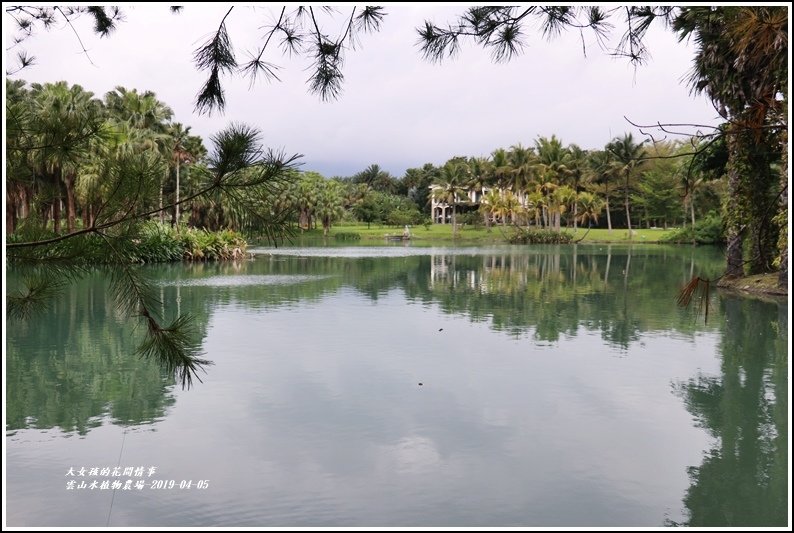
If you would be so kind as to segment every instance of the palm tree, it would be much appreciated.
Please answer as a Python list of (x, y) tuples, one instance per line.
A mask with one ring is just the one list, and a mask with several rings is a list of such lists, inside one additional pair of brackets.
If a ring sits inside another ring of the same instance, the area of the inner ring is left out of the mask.
[(314, 184), (319, 186), (315, 211), (323, 226), (323, 235), (327, 237), (333, 221), (341, 217), (344, 212), (343, 203), (343, 196), (342, 185), (338, 181), (328, 180), (321, 181)]
[(506, 225), (507, 218), (509, 217), (512, 223), (516, 223), (516, 219), (524, 212), (518, 196), (511, 191), (506, 191), (503, 195), (501, 205), (503, 216), (503, 225)]
[(61, 183), (66, 187), (67, 224), (69, 232), (75, 231), (76, 209), (74, 186), (80, 164), (88, 157), (91, 140), (98, 135), (102, 122), (100, 102), (93, 98), (93, 93), (86, 91), (79, 85), (68, 86), (67, 82), (59, 82), (54, 84), (33, 84), (31, 91), (33, 105), (31, 122), (28, 126), (36, 138), (40, 149), (30, 151), (29, 155), (35, 174), (44, 178), (45, 187), (52, 191), (50, 204), (55, 231), (60, 232), (61, 204)]
[(570, 187), (566, 186), (559, 187), (547, 188), (550, 192), (547, 196), (548, 198), (548, 208), (550, 215), (550, 226), (557, 231), (561, 231), (561, 216), (567, 211), (568, 207), (572, 202), (574, 198), (574, 192)]
[(180, 208), (179, 204), (180, 198), (180, 165), (182, 161), (188, 162), (190, 158), (185, 146), (189, 135), (190, 127), (185, 128), (181, 123), (174, 123), (169, 126), (168, 131), (172, 154), (172, 160), (175, 164), (176, 175), (174, 215), (175, 226), (179, 228), (179, 214)]
[(630, 215), (630, 200), (631, 182), (642, 162), (641, 159), (644, 153), (643, 143), (635, 144), (632, 134), (629, 133), (620, 138), (616, 138), (606, 146), (606, 150), (610, 152), (614, 157), (619, 167), (619, 172), (624, 178), (624, 198), (629, 236), (631, 240), (632, 232), (632, 227)]
[(586, 222), (593, 223), (593, 222), (597, 223), (601, 212), (604, 206), (604, 202), (597, 196), (591, 193), (585, 191), (578, 195), (577, 202), (579, 205), (578, 215), (579, 221), (583, 224)]
[[(482, 207), (486, 195), (485, 191), (491, 185), (493, 167), (488, 159), (480, 157), (473, 157), (468, 159), (467, 164), (469, 171), (469, 179), (466, 185), (470, 191), (474, 191), (474, 203), (479, 202)], [(483, 213), (486, 228), (490, 228), (490, 219), (487, 208), (479, 210)]]
[(355, 183), (365, 183), (370, 188), (377, 191), (395, 194), (397, 185), (394, 178), (387, 172), (382, 169), (376, 164), (372, 164), (364, 170), (354, 175), (351, 180)]
[(11, 80), (7, 78), (6, 83), (6, 180), (6, 230), (8, 235), (15, 233), (18, 217), (24, 219), (28, 217), (34, 192), (35, 181), (31, 176), (29, 160), (29, 146), (36, 145), (30, 134), (30, 121), (33, 116), (30, 92), (22, 80)]
[[(745, 229), (749, 227), (752, 239), (751, 270), (763, 270), (767, 265), (765, 236), (771, 218), (767, 212), (772, 181), (772, 175), (764, 158), (754, 158), (749, 156), (761, 142), (765, 126), (772, 126), (782, 131), (786, 130), (783, 109), (785, 99), (778, 99), (778, 94), (787, 94), (786, 87), (788, 76), (788, 10), (784, 7), (743, 7), (686, 7), (672, 23), (680, 39), (693, 39), (697, 48), (693, 67), (689, 80), (693, 92), (707, 94), (728, 124), (726, 129), (728, 192), (732, 208), (725, 212), (727, 239), (727, 277), (740, 277), (744, 275), (743, 244)], [(787, 190), (787, 179), (780, 178), (780, 190)], [(786, 153), (784, 140), (780, 145), (781, 152)]]
[(524, 147), (520, 144), (511, 147), (508, 157), (511, 168), (511, 182), (510, 187), (513, 192), (519, 197), (525, 193), (535, 176), (537, 164), (537, 157), (532, 147)]
[(436, 201), (445, 203), (452, 207), (452, 216), (451, 220), (453, 231), (453, 237), (457, 236), (456, 211), (456, 207), (467, 192), (466, 185), (468, 170), (464, 164), (453, 161), (449, 161), (442, 167), (439, 179), (434, 185), (432, 193), (433, 197)]
[(568, 157), (566, 162), (566, 166), (568, 170), (567, 176), (567, 180), (570, 184), (574, 192), (573, 210), (574, 232), (577, 230), (578, 212), (578, 197), (580, 189), (589, 175), (587, 166), (588, 160), (587, 155), (587, 151), (583, 150), (576, 144), (571, 144), (568, 148)]
[[(135, 89), (130, 90), (118, 85), (113, 91), (106, 93), (105, 98), (105, 104), (111, 115), (116, 121), (127, 123), (130, 127), (147, 133), (142, 135), (142, 142), (160, 151), (162, 156), (169, 161), (173, 156), (172, 151), (169, 146), (168, 123), (173, 115), (171, 108), (156, 98), (156, 94), (150, 90), (140, 93)], [(161, 182), (159, 196), (160, 221), (164, 222), (165, 213), (162, 209), (163, 205), (163, 185), (168, 176), (166, 174)], [(169, 173), (166, 167), (165, 174)]]
[(486, 227), (490, 228), (491, 219), (496, 217), (497, 212), (499, 211), (502, 198), (498, 190), (492, 188), (482, 196), (479, 210), (483, 214)]
[(150, 90), (140, 93), (135, 89), (130, 90), (118, 85), (113, 91), (106, 93), (105, 98), (105, 104), (111, 114), (119, 120), (127, 122), (133, 127), (152, 130), (159, 133), (166, 133), (167, 123), (173, 115), (171, 108), (156, 98), (156, 94)]
[(609, 232), (611, 233), (612, 229), (610, 209), (610, 181), (615, 177), (617, 170), (617, 165), (611, 153), (607, 150), (599, 151), (590, 152), (589, 156), (590, 170), (593, 176), (593, 181), (597, 183), (591, 187), (597, 192), (603, 195)]
[(568, 150), (563, 146), (561, 141), (553, 134), (550, 139), (544, 137), (540, 137), (536, 140), (537, 162), (537, 166), (543, 182), (550, 182), (558, 185), (562, 184), (565, 176), (569, 171), (566, 165), (568, 154)]
[(508, 152), (501, 148), (493, 151), (491, 155), (492, 176), (493, 180), (492, 184), (497, 187), (503, 189), (509, 187), (510, 175), (512, 168), (510, 164)]
[[(545, 211), (547, 207), (546, 200), (543, 194), (538, 190), (536, 190), (527, 194), (527, 206), (526, 210), (528, 218), (531, 214), (535, 221), (535, 226), (539, 228), (542, 222), (541, 216)], [(529, 225), (529, 220), (527, 220), (527, 225)]]
[(180, 123), (174, 123), (169, 125), (167, 132), (169, 137), (168, 141), (172, 152), (171, 160), (175, 163), (175, 176), (176, 180), (175, 187), (174, 224), (179, 228), (180, 208), (180, 173), (181, 163), (191, 163), (196, 161), (205, 155), (206, 151), (200, 137), (190, 135), (191, 126), (186, 127)]

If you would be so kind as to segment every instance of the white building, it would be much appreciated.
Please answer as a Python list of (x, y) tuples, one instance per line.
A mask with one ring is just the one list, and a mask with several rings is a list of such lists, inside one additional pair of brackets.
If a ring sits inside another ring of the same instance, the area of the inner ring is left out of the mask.
[[(457, 202), (456, 214), (468, 212), (479, 209), (482, 199), (491, 189), (487, 187), (479, 189), (470, 188), (465, 195), (456, 196), (456, 204)], [(451, 223), (452, 210), (452, 206), (443, 201), (437, 200), (433, 194), (435, 190), (442, 189), (437, 185), (430, 185), (431, 193), (430, 197), (431, 201), (431, 216), (433, 223), (444, 224)], [(516, 195), (521, 206), (525, 208), (528, 206), (528, 195), (524, 193)], [(495, 188), (501, 193), (504, 189)]]

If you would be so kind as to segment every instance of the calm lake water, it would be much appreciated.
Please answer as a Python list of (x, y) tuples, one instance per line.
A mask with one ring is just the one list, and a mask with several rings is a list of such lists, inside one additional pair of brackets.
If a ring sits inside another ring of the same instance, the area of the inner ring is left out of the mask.
[[(105, 278), (100, 272), (78, 282), (39, 319), (9, 323), (7, 338), (7, 521), (9, 526), (767, 526), (786, 526), (788, 494), (788, 418), (787, 306), (711, 292), (708, 319), (676, 307), (676, 293), (692, 275), (715, 276), (723, 269), (722, 253), (711, 248), (598, 246), (552, 247), (419, 248), (391, 247), (265, 249), (242, 264), (176, 265), (145, 267), (157, 282), (166, 314), (191, 313), (202, 336), (206, 357), (214, 363), (191, 390), (183, 390), (154, 363), (132, 355), (141, 332), (109, 302)], [(101, 481), (124, 483), (118, 490), (101, 489)]]

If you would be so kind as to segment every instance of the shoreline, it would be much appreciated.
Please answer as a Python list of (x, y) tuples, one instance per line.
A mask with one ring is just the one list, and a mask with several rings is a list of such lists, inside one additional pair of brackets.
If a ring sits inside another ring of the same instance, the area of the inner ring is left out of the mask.
[(753, 297), (764, 300), (779, 303), (787, 301), (788, 295), (788, 289), (778, 287), (778, 273), (768, 273), (739, 278), (727, 279), (724, 278), (716, 284), (717, 288), (745, 297)]

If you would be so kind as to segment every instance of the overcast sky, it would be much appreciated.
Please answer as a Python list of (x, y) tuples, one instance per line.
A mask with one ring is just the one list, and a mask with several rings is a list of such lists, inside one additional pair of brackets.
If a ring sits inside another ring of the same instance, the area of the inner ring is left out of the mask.
[[(275, 47), (265, 59), (280, 66), (280, 82), (260, 82), (251, 90), (246, 79), (227, 79), (224, 85), (228, 105), (223, 115), (201, 116), (193, 112), (195, 97), (205, 78), (192, 65), (192, 53), (219, 24), (230, 4), (187, 5), (180, 15), (171, 15), (167, 5), (141, 5), (124, 8), (126, 19), (106, 40), (93, 36), (86, 17), (76, 25), (93, 61), (87, 59), (69, 27), (39, 32), (24, 45), (38, 63), (16, 76), (31, 82), (67, 81), (80, 84), (100, 97), (118, 85), (152, 91), (175, 111), (175, 118), (206, 139), (232, 121), (248, 123), (262, 130), (264, 145), (303, 155), (303, 170), (316, 170), (327, 176), (350, 175), (376, 163), (398, 177), (408, 168), (430, 163), (441, 164), (454, 155), (487, 156), (496, 148), (517, 144), (532, 145), (537, 137), (555, 134), (566, 143), (576, 143), (585, 148), (600, 148), (614, 136), (629, 132), (642, 136), (623, 117), (645, 124), (658, 122), (716, 124), (716, 113), (706, 98), (691, 96), (684, 80), (690, 68), (694, 48), (678, 41), (671, 31), (658, 27), (648, 33), (651, 61), (635, 70), (625, 59), (615, 59), (600, 50), (592, 36), (585, 34), (587, 57), (583, 56), (579, 32), (568, 32), (548, 43), (530, 28), (526, 53), (507, 64), (493, 64), (487, 52), (469, 45), (457, 59), (434, 65), (421, 59), (415, 28), (428, 18), (440, 26), (452, 21), (460, 6), (390, 5), (380, 33), (362, 36), (361, 47), (346, 56), (344, 90), (338, 101), (324, 102), (307, 90), (308, 61), (283, 57)], [(238, 7), (229, 16), (226, 23), (239, 59), (259, 44), (265, 26), (275, 20), (269, 8)], [(10, 41), (9, 17), (4, 14), (4, 33)], [(343, 17), (339, 15), (337, 25), (326, 30), (333, 36)]]

